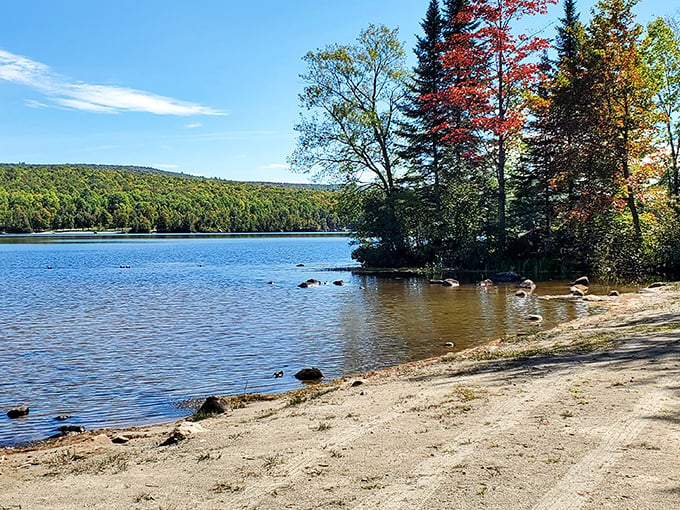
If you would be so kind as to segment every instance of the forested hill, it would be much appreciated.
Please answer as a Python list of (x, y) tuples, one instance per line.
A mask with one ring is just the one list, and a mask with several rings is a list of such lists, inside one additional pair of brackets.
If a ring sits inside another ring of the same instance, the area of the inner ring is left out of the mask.
[(119, 229), (134, 232), (224, 232), (331, 231), (341, 229), (334, 209), (335, 195), (331, 191), (284, 185), (246, 183), (204, 178), (141, 167), (125, 167), (94, 165), (49, 165), (1, 164), (0, 169), (0, 232), (23, 233), (69, 229)]

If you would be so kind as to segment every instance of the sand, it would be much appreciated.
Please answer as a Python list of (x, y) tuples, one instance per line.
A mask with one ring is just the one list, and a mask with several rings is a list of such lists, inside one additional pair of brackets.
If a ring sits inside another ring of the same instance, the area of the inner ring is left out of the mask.
[[(483, 347), (285, 394), (269, 400), (254, 400), (223, 415), (202, 420), (123, 430), (92, 431), (20, 450), (0, 450), (0, 509), (478, 509), (680, 509), (680, 289), (673, 285), (607, 300), (608, 312), (569, 323), (551, 331), (507, 339)], [(186, 439), (161, 447), (178, 427)]]

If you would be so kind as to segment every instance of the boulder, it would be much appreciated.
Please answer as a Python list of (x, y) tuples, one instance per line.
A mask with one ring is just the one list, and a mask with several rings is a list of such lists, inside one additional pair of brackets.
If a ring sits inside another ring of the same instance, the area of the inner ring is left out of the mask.
[(344, 285), (344, 281), (342, 280), (335, 280), (337, 281), (333, 281), (333, 285), (339, 286), (343, 286)]
[(608, 293), (608, 296), (612, 297), (616, 297), (620, 295), (618, 291), (617, 290), (613, 290)]
[(430, 284), (435, 285), (441, 285), (443, 284), (443, 280), (437, 279), (430, 279), (429, 282)]
[(7, 412), (7, 416), (12, 419), (13, 419), (28, 415), (30, 410), (28, 406), (22, 405), (11, 409)]
[(516, 283), (520, 282), (525, 279), (517, 273), (512, 271), (506, 272), (499, 272), (490, 277), (493, 283)]
[(446, 279), (442, 281), (442, 285), (446, 287), (456, 287), (460, 286), (460, 282), (454, 279)]
[(536, 288), (536, 284), (533, 281), (529, 279), (525, 279), (518, 284), (518, 287), (522, 289), (527, 289), (532, 291)]
[(587, 276), (583, 276), (578, 278), (574, 281), (570, 283), (570, 286), (575, 286), (580, 285), (585, 286), (589, 286), (589, 280)]
[(663, 282), (655, 282), (651, 284), (650, 284), (648, 288), (659, 288), (667, 285)]
[(323, 379), (323, 375), (319, 368), (313, 367), (310, 368), (304, 368), (297, 372), (294, 377), (302, 381), (313, 381)]
[(493, 286), (494, 282), (490, 279), (486, 279), (477, 283), (478, 286)]
[(229, 406), (226, 400), (220, 396), (208, 396), (196, 412), (196, 414), (206, 415), (217, 414), (224, 414), (230, 410)]

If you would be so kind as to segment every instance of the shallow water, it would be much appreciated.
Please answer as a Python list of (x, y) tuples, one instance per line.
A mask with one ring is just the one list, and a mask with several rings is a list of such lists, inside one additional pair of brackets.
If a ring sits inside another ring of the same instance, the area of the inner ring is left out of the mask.
[[(80, 424), (89, 428), (129, 426), (173, 420), (188, 413), (176, 404), (190, 398), (251, 392), (280, 392), (301, 386), (292, 374), (306, 366), (319, 366), (328, 379), (368, 371), (448, 352), (445, 342), (454, 342), (456, 351), (503, 335), (543, 328), (597, 311), (596, 307), (583, 303), (538, 300), (538, 295), (566, 293), (566, 282), (540, 283), (533, 297), (516, 299), (513, 286), (448, 288), (429, 285), (426, 280), (365, 277), (325, 269), (352, 266), (347, 238), (331, 236), (238, 236), (0, 237), (0, 412), (0, 445), (12, 445), (50, 436), (63, 424)], [(309, 278), (330, 281), (342, 279), (347, 284), (301, 289), (296, 284)], [(21, 403), (32, 408), (28, 418), (9, 420), (4, 412)], [(525, 322), (524, 316), (537, 313), (546, 317), (541, 326)], [(62, 423), (54, 419), (57, 415), (72, 416)], [(282, 379), (271, 376), (277, 370), (285, 371)]]

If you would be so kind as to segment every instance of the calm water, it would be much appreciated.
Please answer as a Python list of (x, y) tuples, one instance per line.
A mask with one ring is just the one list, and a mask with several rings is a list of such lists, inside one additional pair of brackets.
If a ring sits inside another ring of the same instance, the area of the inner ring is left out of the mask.
[[(443, 344), (454, 341), (458, 350), (499, 336), (538, 327), (522, 320), (527, 313), (539, 313), (546, 318), (542, 328), (589, 313), (588, 304), (515, 298), (513, 286), (443, 288), (418, 279), (383, 279), (354, 276), (346, 271), (326, 271), (330, 268), (352, 266), (347, 238), (324, 236), (176, 237), (92, 237), (58, 237), (0, 238), (0, 445), (10, 445), (47, 437), (63, 424), (80, 424), (89, 428), (130, 426), (172, 420), (188, 414), (176, 404), (190, 398), (251, 392), (280, 392), (301, 386), (292, 374), (306, 366), (319, 366), (328, 379), (377, 369), (450, 351)], [(347, 285), (300, 289), (296, 285), (310, 277), (325, 281), (344, 279)], [(30, 417), (10, 421), (4, 412), (19, 403), (31, 407)], [(564, 282), (539, 285), (536, 294), (565, 293)], [(57, 415), (71, 415), (65, 423), (53, 420)], [(286, 373), (281, 379), (271, 377), (278, 369)]]

